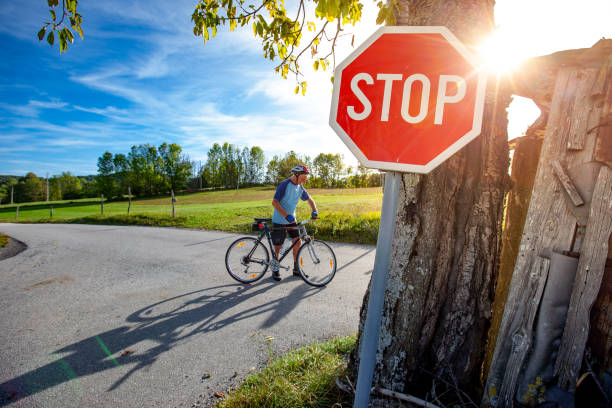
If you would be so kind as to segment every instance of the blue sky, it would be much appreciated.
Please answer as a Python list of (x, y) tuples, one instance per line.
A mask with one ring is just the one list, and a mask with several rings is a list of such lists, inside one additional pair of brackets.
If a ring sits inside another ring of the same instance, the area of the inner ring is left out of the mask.
[(106, 150), (116, 153), (127, 153), (132, 145), (148, 143), (158, 146), (164, 142), (179, 143), (192, 160), (205, 160), (207, 151), (213, 143), (230, 142), (240, 146), (260, 145), (268, 155), (281, 154), (290, 149), (313, 156), (321, 152), (349, 153), (327, 124), (329, 103), (322, 104), (315, 99), (332, 93), (328, 75), (319, 75), (321, 87), (312, 85), (306, 97), (294, 94), (295, 80), (282, 81), (273, 71), (274, 63), (265, 60), (250, 28), (241, 32), (222, 33), (204, 46), (201, 39), (194, 36), (190, 19), (196, 1), (81, 1), (78, 6), (83, 17), (84, 40), (77, 39), (61, 56), (58, 49), (38, 40), (36, 34), (48, 16), (45, 0), (27, 0), (22, 3), (3, 0), (0, 4), (0, 41), (5, 45), (0, 66), (0, 174), (23, 175), (30, 170), (40, 176), (68, 171), (80, 175), (97, 173), (96, 160)]
[[(261, 146), (269, 157), (291, 149), (313, 157), (320, 152), (343, 153), (348, 163), (355, 163), (351, 154), (327, 124), (331, 97), (329, 73), (312, 73), (310, 60), (303, 61), (309, 86), (307, 96), (294, 95), (294, 79), (283, 80), (273, 72), (274, 63), (263, 59), (261, 49), (250, 28), (234, 33), (222, 33), (204, 46), (201, 39), (194, 36), (190, 19), (196, 0), (101, 1), (81, 0), (79, 8), (82, 15), (85, 40), (78, 39), (60, 56), (58, 47), (37, 41), (36, 33), (49, 16), (45, 0), (23, 0), (19, 2), (0, 0), (0, 40), (4, 47), (0, 67), (0, 174), (24, 175), (31, 170), (40, 176), (68, 171), (78, 175), (96, 174), (96, 160), (106, 149), (114, 153), (127, 153), (132, 145), (143, 144), (179, 143), (192, 160), (205, 162), (207, 151), (213, 143), (229, 142), (241, 146)], [(526, 8), (541, 3), (542, 10), (533, 9), (533, 23), (541, 30), (543, 24), (552, 24), (548, 31), (537, 31), (530, 43), (543, 45), (532, 51), (533, 56), (568, 48), (589, 47), (601, 36), (611, 36), (612, 1), (585, 0), (581, 5), (586, 17), (577, 16), (576, 2), (531, 1), (522, 5), (505, 0), (496, 2), (508, 17), (516, 10), (523, 13), (503, 24), (511, 32), (513, 21), (521, 32), (526, 32)], [(373, 23), (373, 5), (367, 4), (364, 22), (356, 31), (355, 44), (359, 44), (377, 28)], [(534, 112), (527, 104), (526, 114), (516, 107), (512, 131), (516, 137), (533, 118)], [(554, 32), (573, 32), (572, 37), (558, 43)], [(351, 51), (349, 46), (339, 49), (338, 62)], [(568, 29), (565, 15), (584, 26), (574, 24)]]

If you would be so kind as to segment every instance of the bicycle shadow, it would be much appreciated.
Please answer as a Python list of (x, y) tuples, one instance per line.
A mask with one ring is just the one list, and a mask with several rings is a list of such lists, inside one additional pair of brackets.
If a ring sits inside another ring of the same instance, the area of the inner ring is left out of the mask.
[[(160, 355), (193, 336), (219, 330), (242, 320), (266, 313), (272, 312), (260, 328), (272, 327), (303, 300), (317, 293), (321, 289), (302, 285), (296, 286), (287, 296), (273, 299), (253, 306), (244, 306), (245, 302), (265, 292), (279, 283), (263, 282), (252, 286), (237, 284), (222, 285), (190, 292), (155, 303), (130, 314), (125, 320), (127, 324), (92, 336), (52, 352), (50, 356), (58, 359), (54, 361), (0, 384), (0, 408), (57, 385), (123, 365), (134, 365), (131, 369), (115, 382), (107, 391), (114, 390), (127, 380), (133, 373), (152, 366)], [(156, 344), (142, 353), (142, 343), (138, 345), (139, 351), (137, 355), (129, 349), (143, 341), (152, 341)]]

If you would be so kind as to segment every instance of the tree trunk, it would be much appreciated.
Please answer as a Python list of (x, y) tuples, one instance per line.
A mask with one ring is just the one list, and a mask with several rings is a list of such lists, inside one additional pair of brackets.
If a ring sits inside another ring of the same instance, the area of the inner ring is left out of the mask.
[[(490, 319), (499, 254), (504, 195), (509, 186), (506, 108), (510, 101), (509, 91), (498, 86), (494, 78), (488, 84), (481, 135), (428, 175), (403, 174), (390, 269), (388, 276), (373, 385), (398, 391), (419, 394), (432, 390), (432, 378), (437, 377), (457, 385), (478, 398), (480, 373)], [(472, 1), (442, 1), (402, 0), (396, 14), (398, 25), (445, 25), (468, 47), (477, 43), (493, 29), (493, 2), (484, 0)], [(368, 291), (362, 307), (359, 343), (367, 309)], [(359, 355), (352, 355), (351, 367), (356, 376)]]

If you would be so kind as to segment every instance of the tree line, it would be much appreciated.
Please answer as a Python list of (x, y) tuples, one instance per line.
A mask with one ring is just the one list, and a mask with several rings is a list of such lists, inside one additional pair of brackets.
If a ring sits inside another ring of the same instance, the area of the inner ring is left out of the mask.
[(133, 146), (127, 154), (120, 153), (114, 154), (108, 151), (98, 158), (97, 164), (98, 170), (96, 181), (98, 192), (109, 199), (121, 197), (129, 192), (136, 197), (153, 196), (168, 194), (171, 190), (178, 191), (184, 189), (192, 176), (193, 164), (187, 155), (183, 154), (181, 146), (175, 143), (169, 144), (165, 142), (158, 147), (148, 144)]
[(35, 173), (29, 172), (24, 177), (6, 176), (0, 176), (0, 204), (44, 201), (48, 200), (52, 201), (76, 199), (96, 196), (98, 192), (95, 181), (95, 176), (74, 176), (69, 172), (64, 172), (59, 175), (55, 175), (49, 178), (38, 177)]
[(302, 156), (293, 151), (289, 151), (283, 156), (274, 155), (267, 165), (266, 179), (266, 183), (277, 184), (291, 175), (291, 169), (298, 164), (305, 164), (311, 171), (310, 177), (306, 183), (306, 187), (317, 188), (345, 188), (376, 187), (382, 185), (382, 173), (368, 169), (360, 165), (355, 168), (344, 163), (342, 155), (338, 154), (324, 153), (320, 153), (313, 159), (306, 155)]
[(321, 153), (313, 159), (306, 155), (300, 155), (293, 151), (288, 152), (281, 156), (275, 155), (266, 163), (263, 150), (258, 146), (242, 148), (226, 142), (222, 145), (215, 143), (207, 153), (207, 160), (198, 172), (202, 188), (237, 188), (244, 186), (267, 184), (275, 185), (292, 175), (291, 170), (296, 164), (305, 164), (312, 172), (306, 184), (307, 187), (326, 188), (348, 188), (380, 186), (382, 182), (382, 173), (372, 171), (362, 166), (355, 168), (346, 165), (343, 160), (343, 156), (339, 154)]
[(351, 188), (380, 186), (382, 182), (382, 173), (359, 166), (347, 166), (341, 154), (321, 153), (313, 158), (290, 151), (282, 155), (274, 155), (268, 162), (261, 147), (241, 147), (226, 142), (222, 144), (216, 143), (209, 149), (205, 163), (191, 161), (178, 144), (165, 142), (158, 147), (148, 144), (132, 146), (128, 154), (105, 152), (97, 159), (98, 174), (94, 176), (73, 176), (69, 171), (44, 179), (31, 172), (22, 177), (0, 176), (0, 204), (56, 200), (76, 199), (103, 195), (107, 199), (119, 199), (130, 193), (136, 197), (153, 197), (187, 189), (220, 188), (231, 189), (266, 184), (275, 185), (291, 175), (291, 169), (298, 164), (304, 164), (312, 170), (306, 186), (312, 188)]

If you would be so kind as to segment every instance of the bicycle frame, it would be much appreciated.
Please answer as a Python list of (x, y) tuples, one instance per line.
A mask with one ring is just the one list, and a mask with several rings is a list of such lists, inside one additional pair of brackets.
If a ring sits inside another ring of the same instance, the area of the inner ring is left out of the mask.
[[(271, 238), (271, 233), (272, 229), (264, 222), (264, 230), (260, 234), (257, 240), (258, 244), (262, 242), (264, 235), (267, 239), (268, 245), (272, 254), (272, 258), (280, 263), (291, 251), (297, 244), (301, 240), (307, 243), (310, 239), (310, 238), (306, 231), (305, 225), (311, 220), (307, 220), (301, 222), (294, 227), (283, 227), (284, 229), (293, 228), (298, 229), (298, 239), (292, 242), (292, 244), (288, 247), (284, 253), (282, 253), (280, 258), (277, 257), (274, 245)], [(256, 244), (246, 257), (249, 259), (257, 247)]]

